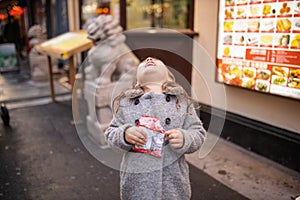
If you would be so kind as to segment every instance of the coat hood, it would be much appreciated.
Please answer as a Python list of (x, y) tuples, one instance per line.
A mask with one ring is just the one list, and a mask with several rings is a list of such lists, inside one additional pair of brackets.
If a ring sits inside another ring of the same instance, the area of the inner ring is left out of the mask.
[[(167, 82), (162, 86), (164, 89), (164, 93), (167, 94), (171, 95), (180, 96), (185, 94), (185, 90), (179, 85), (172, 82)], [(125, 91), (124, 95), (126, 98), (133, 99), (137, 97), (141, 96), (146, 93), (144, 91), (141, 86), (137, 86), (134, 88), (130, 89), (126, 91)]]

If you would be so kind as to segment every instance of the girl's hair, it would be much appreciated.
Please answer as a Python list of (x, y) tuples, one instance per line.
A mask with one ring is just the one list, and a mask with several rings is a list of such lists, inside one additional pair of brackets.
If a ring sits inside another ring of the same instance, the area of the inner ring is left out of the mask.
[[(183, 88), (183, 87), (174, 81), (168, 81), (162, 84), (162, 90), (165, 92), (167, 92), (175, 88), (177, 88), (177, 91), (173, 92), (175, 91), (172, 92), (177, 98), (176, 106), (179, 105), (179, 101), (178, 99), (184, 98), (189, 106), (190, 106), (195, 103), (197, 103), (197, 101), (191, 98), (188, 94)], [(132, 87), (127, 89), (123, 91), (117, 96), (113, 99), (112, 106), (112, 112), (115, 114), (118, 110), (120, 106), (120, 101), (127, 96), (128, 95), (126, 95), (129, 90), (134, 91), (135, 95), (132, 96), (134, 97), (127, 97), (131, 100), (136, 99), (134, 98), (141, 96), (143, 93), (143, 88), (138, 84), (134, 81)], [(196, 109), (198, 109), (198, 106), (196, 106)]]

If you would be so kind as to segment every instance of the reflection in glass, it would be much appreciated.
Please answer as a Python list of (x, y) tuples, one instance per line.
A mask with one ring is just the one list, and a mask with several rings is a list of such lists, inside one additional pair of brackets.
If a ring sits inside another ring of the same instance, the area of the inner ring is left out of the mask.
[(145, 27), (155, 27), (177, 29), (184, 29), (188, 28), (188, 14), (189, 0), (126, 0), (127, 24), (127, 28), (129, 29)]
[(119, 0), (82, 0), (81, 7), (81, 24), (83, 29), (86, 29), (93, 19), (102, 14), (107, 15), (105, 14), (109, 14), (119, 21), (120, 10), (119, 7)]

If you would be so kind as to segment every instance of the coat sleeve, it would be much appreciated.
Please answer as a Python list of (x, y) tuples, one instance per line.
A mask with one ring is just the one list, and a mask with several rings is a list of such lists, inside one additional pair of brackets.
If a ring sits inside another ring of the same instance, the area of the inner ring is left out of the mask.
[(130, 151), (133, 146), (125, 141), (124, 136), (126, 129), (134, 125), (130, 124), (128, 124), (124, 123), (124, 115), (122, 114), (122, 110), (119, 110), (118, 112), (112, 120), (108, 128), (106, 129), (105, 134), (105, 138), (108, 144), (112, 149), (124, 151)]
[(182, 154), (187, 153), (192, 153), (196, 151), (201, 147), (204, 142), (206, 138), (206, 131), (203, 126), (203, 125), (196, 112), (193, 106), (189, 106), (188, 111), (184, 120), (183, 127), (178, 129), (183, 133), (184, 137), (184, 144), (182, 148), (174, 150)]

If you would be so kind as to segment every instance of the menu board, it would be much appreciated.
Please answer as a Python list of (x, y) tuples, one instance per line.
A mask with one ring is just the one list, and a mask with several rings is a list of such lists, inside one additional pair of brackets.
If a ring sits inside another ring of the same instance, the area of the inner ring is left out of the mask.
[(219, 23), (217, 55), (217, 71), (216, 80), (220, 82), (262, 92), (300, 99), (300, 0), (219, 0)]

